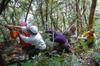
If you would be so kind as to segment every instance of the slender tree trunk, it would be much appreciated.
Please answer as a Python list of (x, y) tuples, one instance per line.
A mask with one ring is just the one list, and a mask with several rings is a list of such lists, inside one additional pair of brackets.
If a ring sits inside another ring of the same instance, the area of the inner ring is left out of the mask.
[(53, 16), (52, 16), (53, 4), (52, 5), (53, 1), (53, 0), (51, 2), (50, 10), (51, 8), (50, 13), (50, 17), (51, 23), (51, 27), (53, 30)]
[(48, 0), (46, 2), (46, 17), (45, 15), (46, 19), (46, 23), (48, 20)]
[(63, 25), (63, 29), (62, 32), (65, 28), (66, 30), (66, 23), (64, 13), (62, 13), (63, 19), (63, 23), (64, 27)]
[(42, 8), (43, 4), (42, 0), (41, 0), (40, 7), (39, 5), (40, 10), (40, 14), (42, 23), (42, 26), (44, 26), (44, 21), (43, 10)]
[(82, 0), (83, 5), (82, 7), (83, 11), (82, 14), (83, 16), (86, 10), (86, 0)]
[(27, 17), (30, 9), (31, 7), (31, 3), (32, 5), (33, 0), (30, 0), (28, 9), (26, 14), (25, 21), (26, 22), (27, 21)]
[(81, 16), (82, 18), (79, 7), (79, 1), (81, 0), (76, 0), (76, 11), (77, 23), (77, 35), (79, 35), (82, 31), (83, 30), (82, 27), (82, 21)]
[(82, 7), (83, 11), (82, 10), (82, 15), (84, 19), (85, 24), (87, 25), (87, 17), (85, 13), (86, 11), (86, 3), (87, 1), (86, 0), (82, 0), (82, 5), (83, 3)]
[(44, 29), (47, 30), (48, 30), (48, 6), (49, 8), (48, 4), (48, 0), (45, 1), (46, 6), (45, 17), (45, 22), (44, 27), (45, 25)]
[(97, 2), (97, 0), (92, 0), (92, 2), (90, 12), (88, 25), (88, 30), (92, 29), (93, 28), (94, 20), (94, 15)]

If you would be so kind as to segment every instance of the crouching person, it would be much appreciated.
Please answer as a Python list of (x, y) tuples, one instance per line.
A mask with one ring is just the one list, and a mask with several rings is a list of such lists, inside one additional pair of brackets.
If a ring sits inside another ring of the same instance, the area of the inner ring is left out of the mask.
[(53, 41), (54, 41), (54, 47), (52, 51), (50, 52), (53, 54), (60, 54), (61, 55), (64, 51), (64, 53), (68, 53), (72, 51), (70, 51), (70, 46), (66, 37), (60, 32), (55, 31), (51, 30), (47, 30), (46, 33), (50, 33), (50, 38), (51, 36), (50, 40)]
[(31, 34), (29, 35), (31, 36), (27, 37), (22, 34), (19, 35), (22, 40), (24, 40), (24, 41), (29, 43), (35, 46), (35, 48), (30, 50), (28, 53), (29, 54), (29, 58), (30, 58), (35, 55), (36, 55), (40, 52), (46, 49), (46, 45), (41, 35), (38, 31), (38, 28), (35, 26), (30, 26), (28, 27), (27, 25), (27, 31)]
[(96, 46), (95, 45), (96, 36), (92, 28), (91, 30), (84, 32), (81, 37), (78, 37), (78, 39), (84, 39), (84, 41), (88, 48), (92, 48)]

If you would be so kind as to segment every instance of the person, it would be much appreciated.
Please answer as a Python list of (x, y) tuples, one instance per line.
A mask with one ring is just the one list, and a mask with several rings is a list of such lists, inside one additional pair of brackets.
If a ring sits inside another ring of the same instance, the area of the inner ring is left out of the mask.
[(81, 37), (78, 37), (78, 39), (84, 39), (86, 44), (88, 47), (88, 48), (92, 48), (94, 46), (95, 42), (96, 36), (92, 28), (91, 30), (84, 32)]
[[(5, 25), (11, 29), (14, 29), (10, 31), (10, 37), (15, 40), (16, 39), (18, 38), (20, 40), (17, 40), (19, 45), (21, 46), (25, 54), (28, 54), (28, 51), (33, 48), (35, 47), (33, 46), (29, 43), (27, 42), (25, 42), (18, 36), (22, 33), (24, 36), (30, 36), (30, 35), (27, 31), (26, 26), (27, 26), (26, 22), (21, 22), (20, 21), (19, 26), (11, 25)], [(21, 33), (20, 32), (21, 30)], [(13, 33), (13, 34), (12, 35), (12, 33)]]
[[(28, 14), (27, 16), (27, 20), (25, 22), (25, 14), (23, 14), (19, 20), (19, 26), (11, 25), (7, 25), (7, 27), (9, 27), (11, 29), (16, 29), (11, 31), (10, 29), (10, 34), (12, 39), (16, 39), (18, 36), (19, 39), (18, 44), (21, 45), (23, 50), (25, 54), (29, 54), (27, 53), (32, 49), (34, 49), (34, 46), (29, 43), (24, 41), (24, 40), (19, 37), (19, 35), (22, 34), (27, 37), (31, 35), (29, 34), (26, 27), (28, 26), (32, 26), (33, 25), (32, 20), (33, 22), (33, 15), (32, 14)], [(22, 33), (20, 33), (20, 32), (21, 32)]]
[[(25, 19), (24, 14), (21, 18), (19, 22), (21, 23), (19, 23), (20, 25), (21, 26), (10, 25), (6, 25), (11, 28), (17, 28), (15, 29), (19, 30), (20, 34), (19, 32), (20, 43), (24, 45), (23, 49), (25, 49), (27, 54), (29, 55), (29, 59), (30, 58), (35, 55), (36, 55), (41, 51), (46, 49), (46, 45), (41, 35), (38, 30), (37, 26), (33, 25), (32, 21), (34, 20), (32, 18), (34, 17), (30, 14), (28, 14), (26, 22), (25, 23)], [(27, 34), (27, 35), (26, 36), (26, 34)]]
[(72, 25), (67, 29), (69, 30), (65, 30), (63, 34), (67, 37), (69, 42), (71, 43), (71, 38), (72, 38), (76, 39), (77, 37), (77, 33), (75, 25), (74, 24)]
[[(8, 25), (8, 27), (12, 27), (16, 28), (20, 30), (19, 38), (20, 38), (26, 43), (28, 43), (32, 45), (28, 47), (30, 48), (26, 47), (25, 49), (28, 49), (27, 55), (28, 53), (29, 57), (30, 58), (35, 55), (36, 55), (43, 50), (47, 49), (46, 48), (46, 45), (41, 35), (38, 30), (37, 26), (34, 25), (30, 26), (23, 27), (11, 25)], [(24, 35), (22, 30), (27, 30), (27, 32), (31, 35), (27, 36)], [(33, 47), (32, 48), (32, 46), (33, 46)]]
[(28, 25), (27, 30), (30, 34), (30, 35), (31, 36), (27, 37), (22, 34), (19, 35), (21, 39), (25, 40), (24, 41), (29, 43), (35, 46), (35, 48), (30, 51), (29, 54), (30, 56), (28, 57), (31, 57), (38, 54), (40, 52), (46, 49), (46, 45), (41, 35), (38, 31), (38, 30), (37, 26), (36, 26), (32, 25), (34, 26), (29, 26)]
[(72, 25), (69, 29), (68, 31), (71, 33), (71, 37), (77, 37), (77, 34), (75, 25)]
[(52, 30), (45, 30), (47, 31), (45, 32), (50, 34), (50, 40), (53, 41), (54, 41), (54, 47), (52, 51), (51, 52), (51, 53), (58, 54), (62, 54), (64, 52), (71, 52), (69, 49), (70, 46), (66, 37), (60, 32)]
[[(28, 33), (26, 28), (27, 24), (25, 21), (20, 21), (19, 25), (21, 29), (22, 34), (26, 36), (26, 37), (31, 35)], [(26, 46), (30, 46), (31, 44), (23, 41), (19, 36), (20, 41), (20, 45), (21, 44), (26, 47)]]

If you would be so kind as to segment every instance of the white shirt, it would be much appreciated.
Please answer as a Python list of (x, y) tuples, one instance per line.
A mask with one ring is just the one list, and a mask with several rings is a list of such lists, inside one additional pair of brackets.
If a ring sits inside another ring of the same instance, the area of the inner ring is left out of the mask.
[(21, 39), (25, 40), (24, 41), (32, 44), (35, 45), (36, 48), (41, 49), (41, 50), (46, 49), (46, 45), (40, 33), (37, 33), (37, 35), (30, 35), (30, 37), (27, 37), (21, 34), (20, 35)]

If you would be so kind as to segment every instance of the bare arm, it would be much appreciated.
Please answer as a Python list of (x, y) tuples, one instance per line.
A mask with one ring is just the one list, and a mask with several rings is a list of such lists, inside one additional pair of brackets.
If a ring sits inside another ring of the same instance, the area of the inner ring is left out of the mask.
[(79, 35), (78, 39), (87, 39), (87, 37), (85, 37), (81, 36), (81, 38)]
[(20, 34), (20, 38), (26, 42), (31, 43), (31, 40), (33, 40), (29, 37), (23, 36), (25, 35)]
[(6, 25), (6, 27), (11, 28), (21, 29), (20, 28), (20, 26), (10, 25)]

